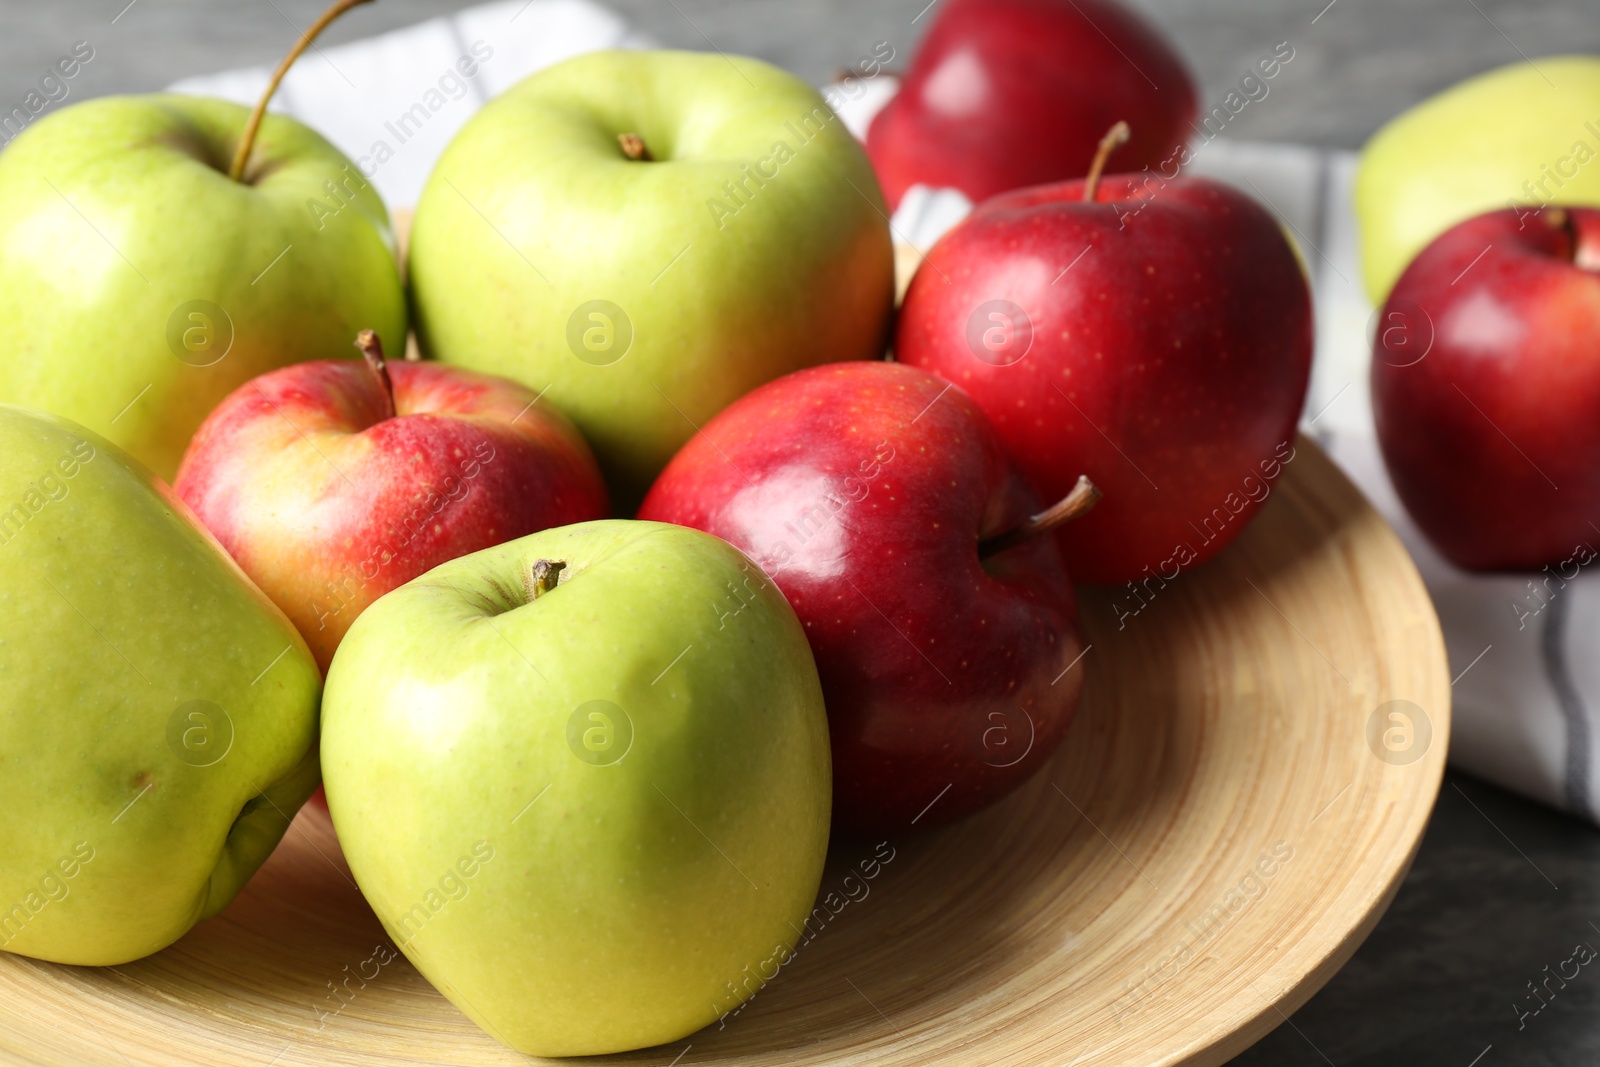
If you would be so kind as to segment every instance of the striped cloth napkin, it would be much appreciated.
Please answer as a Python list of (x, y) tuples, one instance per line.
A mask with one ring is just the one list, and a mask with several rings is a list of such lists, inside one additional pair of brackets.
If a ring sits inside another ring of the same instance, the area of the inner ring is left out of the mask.
[[(1594, 712), (1600, 705), (1600, 657), (1573, 654), (1600, 635), (1600, 587), (1594, 574), (1483, 576), (1460, 572), (1434, 552), (1402, 510), (1377, 452), (1368, 389), (1369, 342), (1375, 313), (1361, 289), (1350, 191), (1356, 162), (1352, 153), (1289, 145), (1249, 143), (1221, 136), (1196, 147), (1192, 171), (1231, 182), (1265, 201), (1297, 239), (1314, 280), (1317, 315), (1317, 354), (1302, 428), (1321, 443), (1395, 528), (1413, 555), (1439, 611), (1454, 677), (1451, 765), (1596, 822)], [(358, 163), (392, 206), (414, 205), (436, 157), (477, 106), (537, 69), (582, 52), (601, 48), (653, 46), (615, 14), (587, 0), (511, 0), (487, 4), (352, 44), (313, 50), (286, 77), (273, 108), (312, 124)], [(911, 261), (971, 209), (959, 192), (918, 188), (907, 194), (892, 223), (903, 262)], [(894, 77), (883, 75), (825, 88), (826, 97), (857, 136), (897, 88)], [(252, 103), (266, 84), (267, 68), (185, 79), (171, 89)]]

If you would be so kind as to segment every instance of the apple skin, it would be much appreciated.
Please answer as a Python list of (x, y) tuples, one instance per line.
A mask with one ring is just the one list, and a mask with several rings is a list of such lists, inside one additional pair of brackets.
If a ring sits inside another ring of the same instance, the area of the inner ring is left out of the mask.
[[(347, 356), (357, 330), (370, 327), (386, 337), (406, 337), (407, 316), (389, 221), (382, 202), (352, 163), (319, 135), (291, 118), (266, 116), (243, 184), (225, 174), (249, 111), (229, 102), (172, 95), (98, 98), (66, 108), (30, 125), (0, 156), (0, 321), (0, 401), (30, 405), (69, 416), (128, 450), (165, 480), (171, 480), (192, 434), (216, 404), (251, 377), (290, 362)], [(342, 201), (330, 197), (327, 182), (343, 185)], [(326, 215), (310, 210), (312, 201), (324, 203)]]
[(591, 452), (570, 421), (516, 382), (435, 364), (389, 362), (396, 417), (387, 417), (385, 389), (368, 365), (350, 360), (294, 364), (251, 381), (227, 398), (202, 425), (185, 457), (175, 489), (246, 571), (299, 628), (324, 671), (354, 618), (380, 596), (447, 560), (546, 528), (601, 518), (607, 514), (606, 490)]
[[(894, 296), (893, 255), (883, 201), (862, 148), (808, 85), (764, 62), (715, 54), (620, 51), (586, 54), (536, 73), (480, 110), (446, 150), (419, 201), (412, 230), (409, 267), (420, 345), (432, 358), (522, 380), (571, 416), (594, 448), (620, 510), (630, 512), (675, 450), (716, 412), (756, 386), (787, 372), (824, 361), (878, 358), (887, 346)], [(638, 133), (659, 163), (629, 160), (617, 144), (622, 133)], [(750, 195), (732, 200), (723, 183), (743, 183)]]
[(1382, 305), (1398, 277), (1421, 250), (1452, 225), (1485, 212), (1518, 204), (1531, 211), (1542, 204), (1591, 205), (1600, 202), (1600, 74), (1600, 56), (1539, 57), (1536, 65), (1521, 61), (1475, 76), (1421, 103), (1390, 121), (1364, 147), (1354, 185), (1364, 282), (1373, 305)]
[[(1108, 585), (1161, 576), (1210, 558), (1248, 524), (1291, 452), (1309, 378), (1313, 340), (1311, 295), (1303, 266), (1274, 217), (1244, 193), (1209, 179), (1181, 178), (1152, 193), (1140, 175), (1113, 175), (1100, 182), (1094, 203), (1085, 203), (1079, 180), (994, 197), (938, 242), (909, 285), (895, 341), (897, 359), (943, 376), (972, 394), (1045, 501), (1062, 498), (1084, 473), (1105, 493), (1093, 511), (1056, 531), (1068, 568), (1077, 581)], [(1010, 301), (1022, 314), (995, 309), (990, 301)]]
[[(357, 619), (331, 665), (323, 714), (327, 799), (355, 880), (397, 944), (428, 979), (492, 1035), (526, 1054), (560, 1056), (618, 1052), (682, 1038), (730, 1011), (788, 958), (816, 897), (828, 841), (830, 782), (827, 724), (815, 666), (795, 613), (753, 565), (725, 542), (678, 526), (609, 519), (549, 530), (451, 561), (385, 596)], [(523, 584), (539, 559), (565, 561), (561, 584), (530, 602)], [(584, 709), (594, 700), (612, 702), (609, 722), (593, 720)]]
[(1397, 493), (1417, 525), (1447, 559), (1470, 570), (1522, 570), (1561, 562), (1595, 540), (1600, 511), (1600, 373), (1594, 356), (1600, 343), (1600, 209), (1552, 209), (1525, 219), (1517, 209), (1492, 212), (1454, 226), (1426, 248), (1402, 275), (1378, 319), (1371, 382), (1377, 437)]
[(894, 833), (950, 822), (998, 798), (1030, 777), (1056, 749), (1074, 713), (1083, 669), (1062, 674), (1083, 653), (1073, 592), (1051, 539), (1041, 536), (980, 561), (978, 541), (1013, 528), (1040, 507), (982, 413), (965, 394), (931, 375), (890, 362), (833, 364), (792, 374), (757, 390), (720, 414), (674, 458), (645, 500), (639, 517), (691, 526), (725, 538), (751, 556), (783, 591), (804, 624), (823, 680), (833, 747), (836, 825), (854, 833)]
[(1116, 0), (944, 0), (898, 92), (874, 119), (867, 133), (867, 149), (892, 208), (913, 184), (959, 189), (975, 202), (1007, 190), (1085, 176), (1101, 137), (1119, 120), (1129, 122), (1133, 136), (1117, 162), (1131, 171), (1158, 166), (1188, 141), (1196, 112), (1194, 84), (1182, 60), (1154, 26)]
[[(105, 439), (56, 416), (0, 404), (0, 676), (6, 680), (0, 739), (0, 914), (0, 948), (36, 958), (75, 965), (117, 965), (157, 952), (224, 908), (275, 847), (291, 819), (317, 786), (319, 673), (301, 637), (163, 483)], [(191, 717), (190, 701), (205, 701), (219, 709)]]

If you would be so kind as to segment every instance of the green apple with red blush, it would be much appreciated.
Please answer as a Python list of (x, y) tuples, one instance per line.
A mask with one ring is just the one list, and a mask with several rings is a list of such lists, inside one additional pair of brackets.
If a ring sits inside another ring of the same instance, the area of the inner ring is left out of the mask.
[(253, 579), (297, 625), (324, 671), (354, 619), (380, 596), (448, 560), (550, 527), (602, 518), (607, 513), (607, 493), (593, 456), (571, 422), (527, 388), (509, 380), (432, 363), (385, 361), (379, 337), (367, 330), (357, 340), (365, 360), (302, 362), (256, 378), (226, 398), (201, 426), (185, 456), (174, 488)]

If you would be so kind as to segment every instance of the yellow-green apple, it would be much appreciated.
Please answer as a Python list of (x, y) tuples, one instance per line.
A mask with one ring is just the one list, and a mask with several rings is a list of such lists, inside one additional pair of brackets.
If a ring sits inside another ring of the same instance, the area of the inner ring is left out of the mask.
[(324, 671), (355, 617), (378, 597), (447, 560), (546, 528), (605, 517), (606, 490), (588, 446), (568, 420), (525, 387), (508, 380), (432, 363), (384, 361), (378, 338), (367, 330), (359, 340), (367, 362), (319, 361), (292, 365), (251, 380), (223, 401), (196, 433), (174, 488), (246, 571), (298, 627)]
[[(173, 477), (188, 440), (211, 409), (242, 382), (285, 363), (344, 355), (356, 330), (371, 326), (391, 338), (404, 338), (408, 318), (385, 206), (354, 164), (310, 128), (286, 117), (267, 115), (251, 141), (249, 110), (224, 101), (169, 95), (102, 98), (66, 108), (29, 127), (0, 157), (0, 358), (0, 401), (32, 405), (71, 417), (130, 451), (165, 480)], [(285, 65), (310, 41), (305, 34)], [(243, 156), (237, 178), (229, 164)]]
[(1429, 243), (1452, 225), (1495, 208), (1520, 207), (1527, 213), (1549, 204), (1590, 205), (1600, 200), (1600, 56), (1564, 56), (1515, 63), (1471, 78), (1401, 114), (1378, 131), (1363, 150), (1354, 188), (1365, 286), (1373, 304), (1382, 304), (1405, 267)]
[(5, 680), (0, 726), (0, 949), (61, 963), (114, 966), (158, 951), (224, 908), (271, 852), (318, 781), (318, 671), (301, 637), (164, 485), (114, 445), (63, 418), (0, 405), (0, 677)]
[(586, 54), (535, 74), (475, 114), (444, 153), (419, 200), (411, 238), (409, 268), (419, 338), (424, 352), (441, 360), (522, 380), (571, 416), (593, 446), (618, 503), (629, 511), (673, 452), (722, 407), (767, 380), (820, 361), (877, 358), (885, 347), (894, 294), (893, 257), (882, 196), (861, 148), (811, 87), (764, 62), (713, 54), (621, 51)]
[(1194, 85), (1182, 59), (1154, 26), (1117, 0), (945, 0), (911, 64), (901, 88), (868, 127), (867, 148), (891, 206), (914, 184), (959, 189), (975, 202), (1015, 188), (1085, 176), (1099, 136), (1117, 120), (1129, 121), (1136, 135), (1122, 160), (1129, 170), (1160, 166), (1188, 141), (1196, 112)]
[(1312, 355), (1312, 304), (1304, 267), (1275, 218), (1252, 198), (1222, 183), (1185, 177), (1154, 189), (1138, 174), (1020, 189), (987, 201), (936, 245), (908, 288), (897, 329), (896, 358), (944, 377), (971, 393), (1045, 500), (1058, 499), (1085, 473), (1106, 495), (1094, 512), (1056, 532), (1073, 578), (1095, 584), (1171, 580), (1179, 571), (1213, 555), (1240, 532), (1270, 492), (1270, 483), (1293, 453), (1294, 428), (1303, 405)]
[(395, 942), (434, 985), (491, 1034), (527, 1054), (561, 1056), (617, 1052), (682, 1038), (734, 1009), (788, 962), (819, 885), (828, 838), (830, 785), (827, 725), (815, 665), (795, 613), (755, 566), (724, 541), (676, 526), (608, 519), (549, 530), (450, 561), (388, 594), (357, 619), (328, 671), (323, 743), (329, 808), (356, 881)]
[(1372, 366), (1373, 409), (1382, 454), (1399, 496), (1421, 530), (1448, 560), (1474, 570), (1534, 569), (1570, 559), (1593, 543), (1600, 514), (1600, 406), (1600, 366), (1594, 358), (1600, 339), (1600, 209), (1550, 208), (1530, 219), (1519, 209), (1498, 210), (1457, 224), (1429, 245), (1401, 275), (1379, 317)]
[(833, 750), (836, 823), (853, 831), (900, 832), (951, 821), (1005, 794), (1041, 767), (1058, 745), (1075, 710), (1083, 670), (1073, 668), (1083, 651), (1071, 587), (1052, 539), (1041, 535), (1010, 547), (993, 542), (1032, 515), (1038, 503), (984, 415), (963, 392), (927, 373), (893, 363), (857, 361), (800, 371), (762, 387), (725, 410), (675, 456), (644, 501), (639, 517), (688, 525), (724, 537), (751, 556), (783, 591), (807, 629), (826, 696)]

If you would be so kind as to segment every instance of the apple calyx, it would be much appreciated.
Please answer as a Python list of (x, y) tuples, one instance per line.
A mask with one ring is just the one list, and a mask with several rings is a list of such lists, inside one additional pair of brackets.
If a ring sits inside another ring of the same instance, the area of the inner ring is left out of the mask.
[(560, 585), (561, 572), (567, 567), (566, 561), (539, 559), (523, 572), (523, 584), (529, 603)]
[(1118, 120), (1100, 140), (1097, 151), (1085, 180), (1083, 202), (1094, 202), (1095, 197), (1100, 179), (1111, 154), (1119, 146), (1126, 143), (1130, 139), (1131, 131), (1127, 122)]
[(642, 138), (638, 133), (620, 133), (617, 139), (624, 155), (629, 159), (634, 161), (651, 162), (655, 161)]
[(1103, 494), (1086, 476), (1081, 475), (1070, 492), (1054, 505), (1034, 515), (1010, 530), (979, 542), (978, 550), (980, 558), (987, 559), (1030, 538), (1053, 529), (1085, 514), (1092, 509)]
[(388, 371), (380, 339), (374, 330), (364, 329), (358, 335), (354, 345), (362, 354), (367, 366), (380, 386), (380, 391), (384, 399), (385, 413), (381, 421), (396, 417), (397, 410), (392, 379)]
[(372, 0), (337, 0), (302, 34), (274, 72), (263, 95), (252, 112), (239, 142), (229, 173), (230, 180), (241, 182), (262, 121), (268, 106), (280, 83), (294, 62), (324, 29), (347, 10)]

